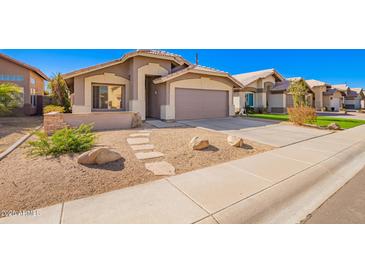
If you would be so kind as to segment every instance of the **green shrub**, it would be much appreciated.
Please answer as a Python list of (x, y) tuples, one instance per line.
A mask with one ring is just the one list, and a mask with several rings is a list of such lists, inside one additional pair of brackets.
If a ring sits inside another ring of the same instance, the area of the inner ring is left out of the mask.
[(56, 112), (63, 113), (65, 112), (64, 107), (56, 105), (48, 105), (43, 108), (43, 112), (44, 114), (52, 112)]
[(35, 133), (39, 140), (31, 141), (29, 143), (31, 148), (30, 152), (32, 155), (45, 156), (49, 155), (56, 156), (67, 153), (75, 153), (85, 151), (91, 149), (95, 141), (95, 134), (91, 132), (92, 126), (90, 125), (81, 125), (77, 128), (65, 128), (58, 130), (49, 138), (46, 133), (39, 131)]
[(0, 85), (0, 114), (7, 114), (11, 112), (14, 109), (21, 106), (22, 99), (21, 97), (22, 93), (20, 87), (14, 84), (10, 83), (3, 83), (1, 84)]

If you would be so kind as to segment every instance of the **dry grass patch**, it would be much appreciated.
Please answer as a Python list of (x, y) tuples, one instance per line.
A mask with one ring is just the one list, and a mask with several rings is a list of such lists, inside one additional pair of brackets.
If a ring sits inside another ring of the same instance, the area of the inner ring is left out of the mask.
[[(0, 167), (2, 174), (2, 179), (0, 183), (0, 210), (16, 210), (35, 209), (65, 201), (72, 200), (126, 187), (162, 178), (164, 176), (156, 176), (145, 169), (144, 163), (164, 160), (170, 163), (175, 167), (178, 174), (259, 153), (271, 149), (269, 146), (247, 141), (244, 148), (238, 148), (229, 146), (226, 141), (227, 135), (195, 128), (177, 128), (173, 129), (153, 129), (150, 138), (150, 143), (155, 145), (155, 150), (164, 153), (166, 157), (145, 161), (137, 160), (132, 150), (126, 141), (131, 133), (136, 133), (136, 130), (103, 131), (97, 133), (97, 145), (109, 147), (121, 153), (123, 160), (99, 166), (83, 166), (76, 163), (78, 154), (70, 155), (63, 155), (57, 158), (49, 157), (30, 157), (26, 152), (30, 149), (24, 144), (0, 162)], [(211, 145), (206, 151), (194, 151), (190, 149), (189, 142), (192, 137), (198, 135), (209, 139)]]

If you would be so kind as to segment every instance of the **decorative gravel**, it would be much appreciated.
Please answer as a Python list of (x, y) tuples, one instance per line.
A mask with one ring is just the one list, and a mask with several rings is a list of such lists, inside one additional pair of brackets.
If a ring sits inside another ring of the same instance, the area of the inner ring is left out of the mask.
[[(145, 168), (145, 163), (153, 162), (157, 159), (141, 160), (136, 159), (135, 153), (126, 141), (130, 134), (141, 132), (136, 130), (123, 130), (98, 132), (97, 145), (110, 147), (121, 153), (123, 160), (99, 166), (84, 166), (77, 164), (77, 155), (64, 155), (57, 158), (47, 157), (31, 157), (27, 154), (28, 150), (26, 142), (0, 162), (1, 177), (0, 182), (0, 210), (23, 210), (40, 208), (65, 201), (72, 200), (114, 190), (162, 178), (165, 176), (156, 176)], [(170, 129), (152, 129), (150, 136), (150, 144), (154, 144), (154, 151), (158, 151), (164, 154), (163, 160), (173, 165), (177, 174), (256, 154), (271, 149), (269, 146), (247, 141), (243, 148), (230, 147), (227, 143), (227, 135), (196, 128), (172, 128)], [(193, 151), (189, 146), (189, 142), (193, 136), (200, 136), (204, 138), (208, 138), (211, 145), (208, 149), (201, 151)]]

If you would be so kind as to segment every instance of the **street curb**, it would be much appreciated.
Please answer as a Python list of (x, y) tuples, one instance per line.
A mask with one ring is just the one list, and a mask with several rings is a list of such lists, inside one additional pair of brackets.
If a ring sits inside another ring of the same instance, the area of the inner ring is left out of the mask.
[(303, 220), (343, 186), (365, 166), (365, 141), (360, 141), (349, 148), (318, 164), (310, 168), (263, 191), (237, 203), (217, 213), (213, 214), (214, 218), (220, 223), (273, 223), (279, 224), (288, 223), (290, 224), (299, 223)]
[(29, 137), (33, 135), (33, 133), (43, 127), (40, 125), (29, 133), (28, 133), (20, 138), (13, 144), (3, 152), (1, 153), (0, 154), (0, 161), (2, 160), (19, 146), (26, 141)]

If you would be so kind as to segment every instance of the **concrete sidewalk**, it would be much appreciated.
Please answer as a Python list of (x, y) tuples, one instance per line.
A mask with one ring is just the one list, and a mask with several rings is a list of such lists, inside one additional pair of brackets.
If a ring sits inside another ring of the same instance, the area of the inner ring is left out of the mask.
[(0, 223), (297, 223), (314, 210), (365, 166), (365, 125), (352, 129), (316, 138), (253, 156), (190, 172), (164, 179), (61, 204), (38, 210), (37, 217), (12, 217), (0, 219)]

